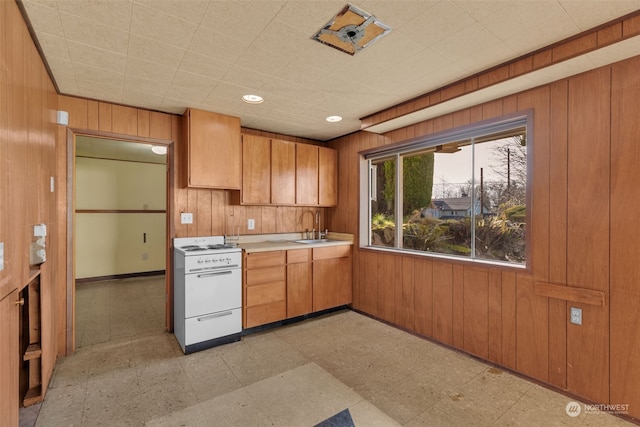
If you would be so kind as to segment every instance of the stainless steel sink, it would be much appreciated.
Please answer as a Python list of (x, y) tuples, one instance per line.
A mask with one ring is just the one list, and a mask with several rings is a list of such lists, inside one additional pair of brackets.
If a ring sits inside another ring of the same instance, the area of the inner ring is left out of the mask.
[(308, 244), (312, 244), (325, 243), (332, 242), (332, 240), (328, 239), (303, 239), (299, 240), (295, 240), (294, 242), (297, 243)]

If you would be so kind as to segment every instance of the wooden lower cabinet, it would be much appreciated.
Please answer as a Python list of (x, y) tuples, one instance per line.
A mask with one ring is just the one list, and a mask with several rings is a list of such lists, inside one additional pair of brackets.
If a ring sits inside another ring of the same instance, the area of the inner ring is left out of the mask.
[(244, 313), (243, 324), (244, 328), (250, 328), (352, 303), (352, 267), (351, 246), (332, 246), (320, 248), (252, 253), (245, 254), (244, 291)]
[(319, 311), (338, 306), (349, 304), (352, 302), (352, 272), (351, 257), (346, 257), (342, 258), (325, 259), (313, 262), (313, 311)]
[(19, 369), (20, 365), (19, 352), (19, 309), (16, 303), (19, 298), (17, 289), (5, 296), (0, 302), (0, 385), (0, 425), (5, 426), (19, 426)]
[(287, 251), (287, 318), (295, 317), (311, 313), (313, 308), (312, 303), (312, 278), (311, 249), (302, 249), (298, 250), (291, 250)]
[(274, 252), (252, 253), (245, 254), (244, 301), (243, 307), (244, 311), (243, 322), (244, 328), (249, 328), (286, 319), (286, 276), (285, 251), (272, 251)]

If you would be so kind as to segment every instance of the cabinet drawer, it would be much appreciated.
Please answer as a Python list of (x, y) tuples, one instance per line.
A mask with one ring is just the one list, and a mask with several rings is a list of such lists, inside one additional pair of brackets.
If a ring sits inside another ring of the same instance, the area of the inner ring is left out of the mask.
[(246, 271), (246, 286), (250, 286), (263, 283), (273, 282), (280, 281), (284, 281), (286, 276), (286, 268), (283, 264), (282, 266), (271, 267), (249, 270)]
[(286, 286), (284, 281), (275, 282), (252, 286), (247, 288), (246, 295), (246, 306), (248, 307), (282, 301), (284, 301), (286, 297)]
[(309, 262), (311, 259), (311, 249), (298, 249), (294, 250), (287, 250), (287, 264), (300, 263)]
[(270, 252), (251, 253), (247, 254), (246, 259), (246, 268), (249, 269), (259, 268), (272, 266), (283, 265), (285, 264), (285, 251), (268, 251)]
[(245, 328), (249, 328), (285, 319), (286, 315), (286, 302), (284, 301), (246, 308), (246, 317)]
[(341, 245), (339, 246), (335, 246), (319, 248), (313, 248), (313, 261), (318, 260), (336, 258), (340, 258), (349, 257), (351, 254), (351, 245)]

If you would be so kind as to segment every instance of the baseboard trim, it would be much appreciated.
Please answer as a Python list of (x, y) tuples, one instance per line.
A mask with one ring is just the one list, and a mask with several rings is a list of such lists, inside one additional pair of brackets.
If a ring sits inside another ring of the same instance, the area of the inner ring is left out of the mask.
[(80, 278), (76, 279), (76, 284), (112, 280), (131, 278), (152, 276), (163, 275), (165, 274), (165, 270), (159, 270), (155, 271), (143, 272), (134, 273), (130, 273), (115, 275), (101, 276), (85, 278)]

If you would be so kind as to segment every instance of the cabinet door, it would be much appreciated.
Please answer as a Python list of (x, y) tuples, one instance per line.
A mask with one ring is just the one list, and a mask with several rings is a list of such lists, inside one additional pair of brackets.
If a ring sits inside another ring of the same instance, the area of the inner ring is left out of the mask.
[(19, 369), (20, 365), (19, 354), (19, 326), (18, 322), (19, 316), (19, 310), (16, 302), (18, 299), (18, 291), (14, 290), (0, 301), (0, 405), (0, 425), (7, 426), (18, 426), (19, 422)]
[(313, 262), (313, 311), (317, 311), (352, 303), (352, 274), (351, 257), (321, 260)]
[(242, 135), (242, 200), (243, 204), (269, 204), (270, 200), (270, 181), (271, 177), (270, 162), (270, 139), (251, 135)]
[(278, 140), (271, 140), (271, 204), (290, 205), (296, 204), (296, 143)]
[(190, 109), (185, 113), (187, 133), (187, 182), (189, 187), (231, 189), (241, 189), (241, 155), (240, 118), (194, 109)]
[(337, 197), (338, 193), (337, 176), (337, 151), (329, 148), (319, 147), (319, 205), (324, 206), (336, 206), (338, 201)]
[(312, 271), (310, 262), (306, 262), (287, 265), (287, 318), (290, 318), (310, 313), (312, 310)]
[(313, 145), (305, 144), (296, 144), (296, 203), (302, 205), (318, 205), (318, 147)]

